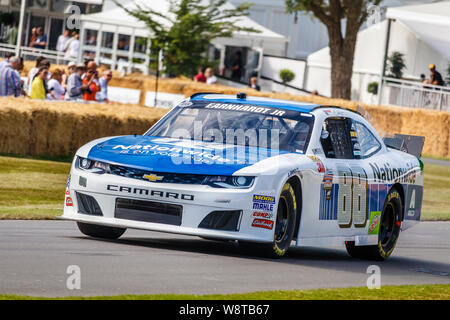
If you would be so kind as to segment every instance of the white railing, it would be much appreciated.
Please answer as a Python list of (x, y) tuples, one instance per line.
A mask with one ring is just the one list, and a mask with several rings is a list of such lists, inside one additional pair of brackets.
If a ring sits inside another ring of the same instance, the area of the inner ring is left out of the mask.
[[(137, 59), (137, 61), (141, 61), (141, 63), (128, 61), (123, 58), (130, 59), (130, 55), (129, 51), (122, 50), (118, 50), (116, 61), (106, 56), (113, 55), (113, 49), (101, 48), (100, 55), (97, 60), (100, 64), (110, 65), (113, 68), (129, 70), (128, 69), (132, 70), (136, 69), (147, 75), (148, 73), (148, 55), (140, 52), (134, 52), (133, 59)], [(35, 60), (38, 56), (43, 56), (53, 64), (61, 65), (65, 64), (66, 65), (72, 61), (77, 62), (78, 58), (66, 58), (65, 53), (51, 50), (33, 48), (29, 47), (21, 47), (20, 54), (25, 60)], [(16, 52), (16, 46), (0, 43), (0, 58), (4, 57), (7, 52)], [(95, 54), (96, 46), (83, 46), (83, 58), (93, 58), (87, 53), (91, 52)]]
[(393, 105), (405, 107), (429, 109), (450, 112), (450, 87), (432, 85), (419, 82), (395, 79), (393, 78), (383, 78), (382, 97), (382, 105)]

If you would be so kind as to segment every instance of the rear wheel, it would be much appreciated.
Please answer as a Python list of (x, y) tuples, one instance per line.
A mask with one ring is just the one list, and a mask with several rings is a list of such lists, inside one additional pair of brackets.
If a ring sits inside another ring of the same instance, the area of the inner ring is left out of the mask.
[(286, 183), (283, 188), (280, 197), (277, 210), (277, 216), (274, 231), (274, 241), (270, 244), (255, 243), (243, 241), (239, 241), (239, 247), (248, 253), (272, 258), (278, 258), (285, 255), (289, 248), (295, 232), (297, 206), (294, 189), (290, 183)]
[(84, 234), (91, 237), (98, 238), (114, 240), (119, 238), (123, 235), (126, 230), (127, 229), (111, 227), (82, 223), (78, 222), (77, 224), (80, 231)]
[(350, 255), (355, 258), (380, 261), (386, 260), (392, 253), (395, 248), (400, 233), (402, 214), (402, 201), (399, 193), (396, 189), (392, 189), (388, 195), (381, 215), (378, 237), (378, 245), (370, 246), (355, 246), (355, 242), (347, 242), (346, 245), (347, 250)]

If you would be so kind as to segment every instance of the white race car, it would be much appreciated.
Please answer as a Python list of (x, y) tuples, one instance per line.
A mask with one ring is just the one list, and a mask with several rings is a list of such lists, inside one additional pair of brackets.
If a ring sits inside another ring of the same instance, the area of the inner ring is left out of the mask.
[(85, 145), (76, 153), (67, 186), (63, 219), (76, 221), (82, 233), (92, 237), (117, 239), (129, 228), (198, 236), (203, 238), (238, 241), (240, 246), (247, 250), (275, 257), (283, 256), (294, 241), (297, 246), (328, 246), (345, 245), (351, 256), (382, 261), (391, 255), (401, 231), (407, 229), (420, 221), (423, 192), (423, 163), (419, 160), (424, 140), (418, 137), (400, 136), (383, 141), (370, 124), (358, 113), (335, 107), (312, 105), (288, 101), (249, 97), (244, 94), (233, 96), (206, 93), (194, 95), (173, 109), (144, 135), (102, 138)]

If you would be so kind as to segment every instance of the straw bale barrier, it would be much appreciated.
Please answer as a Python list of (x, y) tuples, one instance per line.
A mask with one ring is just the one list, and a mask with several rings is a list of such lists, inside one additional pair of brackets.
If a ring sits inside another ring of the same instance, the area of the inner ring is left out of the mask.
[[(26, 100), (6, 100), (0, 101), (0, 152), (42, 155), (64, 155), (73, 152), (77, 147), (94, 138), (110, 135), (137, 133), (143, 132), (167, 111), (136, 106), (116, 105), (101, 105), (51, 104)], [(450, 157), (450, 113), (429, 110), (369, 105), (351, 101), (314, 96), (305, 96), (282, 93), (260, 92), (250, 89), (240, 89), (219, 85), (208, 85), (194, 82), (189, 79), (181, 77), (173, 79), (160, 78), (158, 85), (159, 92), (182, 94), (187, 97), (200, 92), (212, 92), (222, 94), (235, 94), (241, 91), (253, 96), (283, 99), (323, 105), (331, 105), (356, 110), (359, 105), (369, 112), (374, 121), (375, 128), (391, 134), (399, 133), (403, 134), (422, 135), (426, 137), (424, 154), (440, 157)], [(140, 104), (144, 106), (146, 93), (155, 90), (156, 82), (154, 77), (137, 74), (120, 77), (116, 71), (110, 86), (128, 88), (141, 90)]]
[(0, 100), (0, 153), (8, 153), (28, 155), (43, 155), (52, 156), (73, 154), (78, 148), (90, 141), (101, 137), (134, 134), (142, 134), (167, 112), (168, 110), (148, 108), (137, 106), (115, 104), (107, 105), (64, 103), (44, 103), (40, 101), (25, 99), (4, 98)]

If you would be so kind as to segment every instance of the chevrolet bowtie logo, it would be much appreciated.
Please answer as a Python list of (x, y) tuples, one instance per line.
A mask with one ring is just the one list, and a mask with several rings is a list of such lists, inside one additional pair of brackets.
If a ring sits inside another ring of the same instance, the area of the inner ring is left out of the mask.
[(162, 181), (164, 177), (155, 175), (156, 174), (153, 174), (149, 175), (144, 175), (143, 178), (144, 179), (148, 180), (152, 182)]

